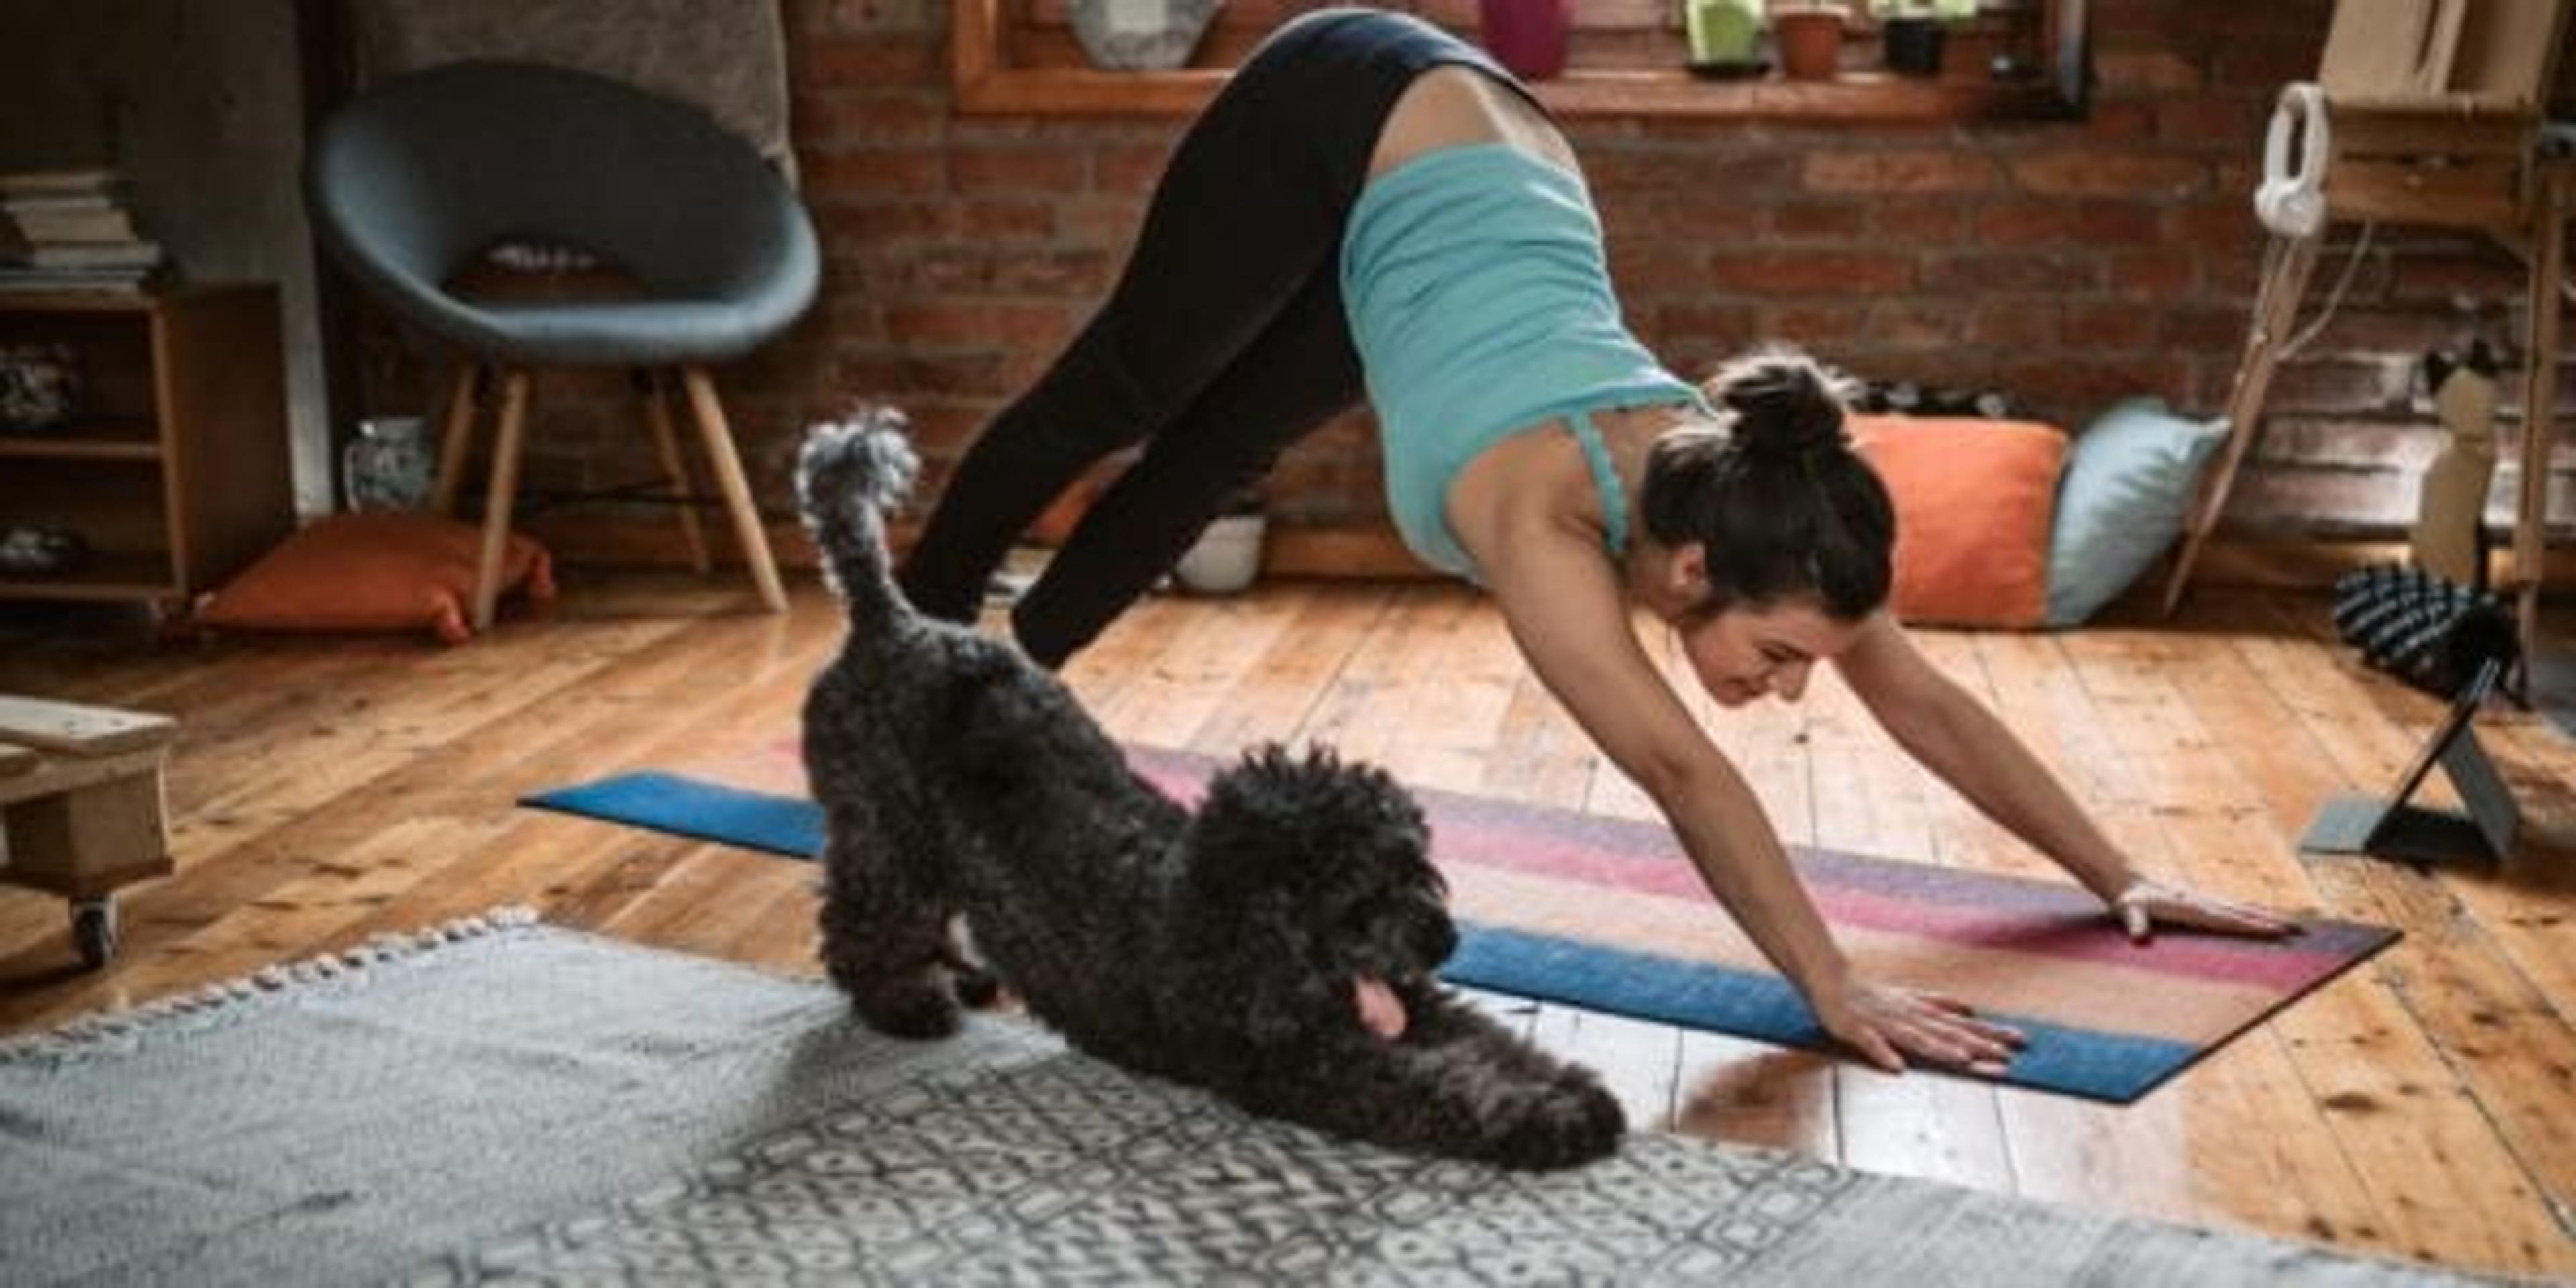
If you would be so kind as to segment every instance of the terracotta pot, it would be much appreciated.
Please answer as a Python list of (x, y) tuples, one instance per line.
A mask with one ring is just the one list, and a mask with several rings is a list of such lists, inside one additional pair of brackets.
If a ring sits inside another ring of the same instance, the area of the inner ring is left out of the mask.
[(1786, 9), (1773, 12), (1771, 20), (1784, 74), (1791, 80), (1831, 80), (1837, 75), (1848, 12), (1838, 7), (1805, 9)]

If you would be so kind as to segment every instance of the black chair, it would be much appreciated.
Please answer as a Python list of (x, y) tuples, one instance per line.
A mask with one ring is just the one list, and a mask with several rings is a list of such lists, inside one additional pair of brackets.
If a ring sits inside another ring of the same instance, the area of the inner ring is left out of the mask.
[[(533, 367), (614, 366), (638, 371), (662, 468), (679, 496), (682, 531), (700, 572), (709, 562), (663, 393), (667, 373), (678, 372), (745, 561), (766, 606), (783, 612), (786, 600), (708, 366), (750, 351), (788, 327), (814, 300), (820, 257), (812, 226), (792, 191), (748, 144), (699, 110), (593, 74), (529, 63), (475, 62), (443, 65), (385, 81), (334, 111), (312, 142), (305, 167), (306, 197), (321, 240), (362, 286), (404, 320), (464, 350), (446, 416), (434, 504), (451, 514), (474, 428), (477, 384), (486, 366), (501, 375), (501, 398), (473, 616), (478, 630), (490, 625), (513, 501)], [(527, 301), (466, 298), (450, 288), (458, 273), (501, 245), (559, 246), (599, 259), (633, 281), (639, 298)]]

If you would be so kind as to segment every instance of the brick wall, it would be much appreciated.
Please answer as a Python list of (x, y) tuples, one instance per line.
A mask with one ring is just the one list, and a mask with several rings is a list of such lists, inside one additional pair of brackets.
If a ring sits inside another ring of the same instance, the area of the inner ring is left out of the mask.
[[(2207, 413), (2222, 404), (2241, 344), (2262, 246), (2248, 205), (2271, 96), (2282, 81), (2312, 74), (2331, 10), (2326, 0), (2095, 0), (2096, 92), (2088, 121), (1916, 129), (1657, 120), (1576, 120), (1569, 131), (1588, 163), (1632, 325), (1679, 371), (1693, 375), (1757, 338), (1793, 339), (1861, 375), (2007, 388), (2049, 418), (2074, 425), (2115, 398), (2147, 392)], [(800, 423), (857, 396), (893, 399), (913, 413), (936, 481), (985, 416), (1036, 373), (1112, 282), (1178, 120), (963, 118), (948, 112), (946, 6), (933, 0), (786, 0), (799, 157), (827, 257), (824, 302), (781, 343), (721, 375), (760, 496), (783, 514), (787, 455)], [(2337, 320), (2275, 380), (2271, 430), (2230, 511), (2237, 531), (2328, 536), (2401, 528), (2413, 506), (2413, 479), (2437, 445), (2412, 365), (2425, 347), (2487, 336), (2520, 362), (2522, 269), (2505, 251), (2462, 237), (2383, 227), (2358, 263)], [(1292, 452), (1272, 481), (1273, 508), (1291, 525), (1370, 530), (1384, 523), (1370, 424), (1353, 415)], [(592, 483), (651, 475), (649, 450), (605, 382), (587, 389), (550, 382), (531, 475)], [(2343, 272), (2354, 237), (2341, 229), (2323, 255), (2312, 302)], [(424, 388), (394, 355), (381, 388)]]

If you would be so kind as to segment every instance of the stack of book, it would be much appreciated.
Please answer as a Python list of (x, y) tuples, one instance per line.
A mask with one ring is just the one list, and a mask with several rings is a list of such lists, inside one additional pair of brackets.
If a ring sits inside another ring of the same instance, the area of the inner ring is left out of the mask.
[(138, 292), (146, 288), (165, 259), (160, 245), (139, 235), (124, 200), (122, 179), (111, 170), (63, 170), (55, 171), (0, 173), (0, 291), (16, 292), (72, 290)]

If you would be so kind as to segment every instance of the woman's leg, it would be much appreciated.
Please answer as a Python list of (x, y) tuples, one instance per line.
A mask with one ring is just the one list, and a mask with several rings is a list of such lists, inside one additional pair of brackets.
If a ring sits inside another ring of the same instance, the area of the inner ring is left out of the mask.
[(1148, 442), (1143, 453), (1091, 507), (1046, 570), (1013, 610), (1013, 634), (1028, 657), (1052, 669), (1080, 649), (1169, 569), (1234, 492), (1265, 476), (1283, 450), (1337, 413), (1358, 404), (1365, 393), (1360, 363), (1349, 337), (1337, 275), (1329, 266), (1315, 275), (1263, 335)]
[[(1313, 278), (1333, 275), (1346, 216), (1366, 178), (1368, 159), (1387, 110), (1422, 67), (1457, 59), (1465, 47), (1421, 23), (1387, 14), (1335, 12), (1307, 16), (1280, 29), (1234, 76), (1184, 138), (1156, 191), (1128, 264), (1110, 298), (1035, 386), (995, 418), (960, 463), (901, 575), (907, 597), (926, 614), (971, 620), (992, 570), (1031, 521), (1085, 469), (1114, 450), (1162, 434), (1260, 339)], [(1264, 441), (1236, 452), (1267, 460), (1282, 444)], [(1200, 427), (1231, 434), (1232, 425), (1209, 421)], [(1223, 493), (1196, 501), (1213, 508)]]

